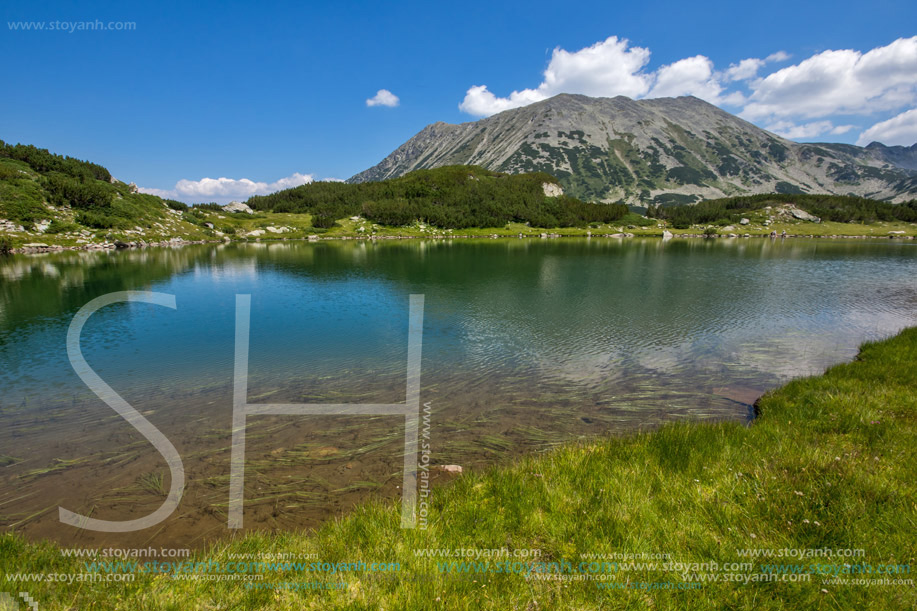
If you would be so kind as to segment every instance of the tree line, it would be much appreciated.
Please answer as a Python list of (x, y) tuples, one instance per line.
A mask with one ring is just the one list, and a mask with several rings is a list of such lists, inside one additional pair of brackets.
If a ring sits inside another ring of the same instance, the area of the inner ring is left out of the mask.
[(525, 223), (537, 227), (559, 227), (584, 226), (591, 223), (609, 223), (620, 219), (628, 213), (626, 205), (586, 203), (569, 196), (545, 197), (543, 183), (556, 184), (556, 179), (545, 173), (510, 175), (491, 171), (475, 166), (449, 166), (430, 170), (417, 170), (401, 177), (383, 181), (352, 184), (336, 182), (316, 182), (263, 196), (253, 196), (246, 203), (255, 211), (310, 213), (315, 227), (331, 227), (337, 219), (358, 214), (380, 225), (401, 226), (419, 222), (441, 228), (499, 227), (511, 222)]
[(702, 201), (694, 205), (678, 206), (650, 206), (647, 210), (647, 217), (665, 220), (675, 228), (684, 228), (698, 224), (732, 224), (738, 222), (748, 212), (770, 206), (791, 204), (824, 220), (839, 222), (857, 222), (868, 223), (880, 221), (917, 222), (917, 199), (900, 205), (861, 197), (824, 194), (797, 194), (791, 195), (759, 194)]
[(39, 173), (44, 174), (55, 172), (83, 181), (95, 179), (110, 182), (111, 174), (105, 167), (94, 163), (51, 153), (46, 149), (42, 149), (34, 146), (21, 144), (11, 145), (0, 140), (0, 157), (10, 158), (27, 163), (34, 170)]

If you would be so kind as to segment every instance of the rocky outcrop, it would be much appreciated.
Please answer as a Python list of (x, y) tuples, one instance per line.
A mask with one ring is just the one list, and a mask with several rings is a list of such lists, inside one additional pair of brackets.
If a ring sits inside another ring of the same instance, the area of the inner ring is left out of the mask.
[(222, 206), (222, 210), (229, 213), (235, 213), (240, 212), (249, 214), (253, 214), (253, 210), (246, 204), (238, 201), (233, 201), (226, 205)]
[(563, 195), (564, 193), (563, 189), (558, 184), (545, 182), (542, 185), (543, 190), (546, 197), (558, 197)]

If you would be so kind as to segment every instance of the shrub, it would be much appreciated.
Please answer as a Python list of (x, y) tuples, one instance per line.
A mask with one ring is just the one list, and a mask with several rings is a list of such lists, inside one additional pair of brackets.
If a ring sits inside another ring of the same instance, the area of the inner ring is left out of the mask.
[(75, 231), (79, 231), (79, 227), (73, 223), (62, 222), (54, 218), (45, 233), (50, 234), (57, 234)]
[(111, 206), (112, 191), (96, 181), (84, 182), (59, 174), (51, 174), (45, 180), (45, 187), (48, 195), (48, 199), (51, 204), (59, 206), (68, 205), (76, 209), (86, 210), (96, 208), (105, 208)]
[(101, 229), (109, 229), (117, 227), (122, 223), (119, 220), (100, 212), (87, 210), (77, 214), (76, 221), (85, 226)]
[(0, 236), (0, 255), (7, 255), (11, 253), (12, 247), (12, 242), (10, 238), (6, 236)]

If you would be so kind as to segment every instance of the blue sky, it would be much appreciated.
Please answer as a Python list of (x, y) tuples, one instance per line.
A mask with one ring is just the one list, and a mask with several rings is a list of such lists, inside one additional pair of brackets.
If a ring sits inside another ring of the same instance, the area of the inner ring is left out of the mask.
[[(223, 201), (309, 179), (346, 178), (372, 165), (430, 122), (467, 122), (499, 110), (563, 92), (644, 97), (690, 93), (797, 140), (913, 144), (917, 139), (917, 5), (914, 1), (737, 3), (733, 2), (536, 2), (464, 4), (404, 2), (247, 3), (20, 3), (4, 6), (0, 50), (6, 61), (0, 105), (0, 139), (31, 144), (104, 164), (119, 178), (189, 201)], [(16, 29), (12, 22), (96, 22), (134, 22), (133, 28), (118, 30)], [(392, 94), (376, 105), (366, 103), (383, 89)]]

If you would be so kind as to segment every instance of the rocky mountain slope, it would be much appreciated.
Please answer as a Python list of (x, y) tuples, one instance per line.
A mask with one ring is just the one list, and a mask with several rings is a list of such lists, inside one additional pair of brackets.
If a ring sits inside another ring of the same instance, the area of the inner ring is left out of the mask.
[(917, 197), (917, 147), (886, 147), (875, 142), (866, 148), (839, 144), (800, 144), (781, 138), (695, 97), (632, 100), (626, 97), (600, 98), (563, 94), (541, 102), (501, 113), (478, 121), (456, 125), (439, 122), (428, 126), (375, 166), (351, 178), (349, 182), (374, 181), (399, 176), (416, 169), (458, 164), (472, 164), (510, 173), (541, 171), (557, 176), (568, 194), (587, 200), (611, 202), (621, 201), (633, 205), (693, 203), (702, 199), (754, 193), (825, 193), (862, 196), (894, 202), (908, 201)]

